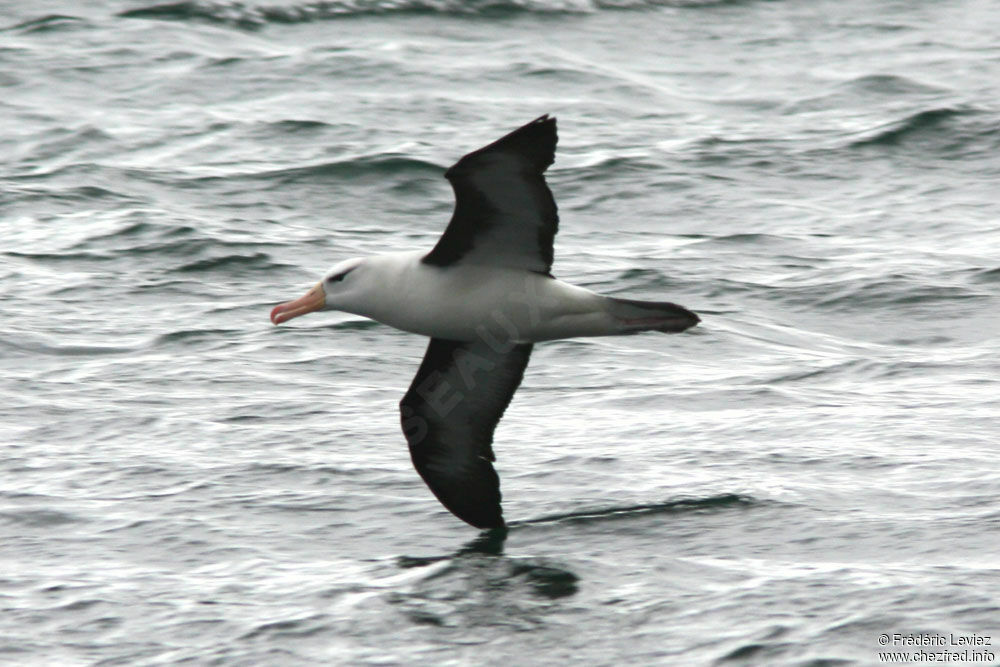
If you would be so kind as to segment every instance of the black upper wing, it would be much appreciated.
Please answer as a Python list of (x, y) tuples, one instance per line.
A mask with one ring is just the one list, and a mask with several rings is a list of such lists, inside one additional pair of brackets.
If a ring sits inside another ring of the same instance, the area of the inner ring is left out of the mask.
[(542, 174), (553, 163), (557, 141), (556, 120), (545, 115), (525, 125), (487, 146), (465, 156), (445, 173), (455, 190), (456, 206), (450, 223), (434, 248), (422, 259), (425, 263), (440, 266), (463, 262), (522, 269), (549, 274), (553, 260), (553, 242), (558, 226), (557, 206)]
[(500, 349), (482, 342), (461, 342), (432, 338), (417, 374), (400, 404), (402, 427), (408, 441), (412, 460), (417, 471), (444, 506), (461, 519), (478, 528), (495, 528), (504, 526), (498, 477), (491, 462), (496, 459), (491, 448), (494, 430), (521, 381), (532, 350), (532, 344), (509, 344)]

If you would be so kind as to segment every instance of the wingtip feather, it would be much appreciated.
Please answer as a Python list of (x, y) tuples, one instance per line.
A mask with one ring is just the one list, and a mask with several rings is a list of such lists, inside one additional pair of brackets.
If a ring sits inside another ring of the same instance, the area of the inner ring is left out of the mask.
[(503, 152), (514, 153), (525, 158), (538, 173), (543, 173), (554, 161), (558, 138), (556, 117), (544, 114), (485, 146), (466, 155), (445, 172), (445, 177), (449, 179), (474, 163), (476, 157), (493, 152)]

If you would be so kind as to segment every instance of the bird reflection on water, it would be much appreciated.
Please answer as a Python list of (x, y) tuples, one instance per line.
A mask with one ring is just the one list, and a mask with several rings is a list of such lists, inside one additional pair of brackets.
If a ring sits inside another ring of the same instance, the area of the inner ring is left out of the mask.
[(739, 494), (723, 494), (702, 498), (682, 498), (657, 503), (605, 508), (553, 515), (513, 522), (506, 527), (483, 532), (450, 555), (425, 557), (400, 556), (396, 561), (400, 568), (431, 568), (410, 592), (396, 594), (395, 602), (409, 606), (417, 605), (420, 609), (410, 610), (409, 615), (420, 622), (444, 625), (449, 622), (439, 613), (431, 613), (425, 606), (447, 607), (456, 612), (482, 614), (494, 598), (500, 598), (504, 606), (518, 606), (530, 600), (554, 600), (571, 596), (578, 592), (580, 577), (565, 564), (540, 557), (514, 557), (505, 555), (504, 550), (508, 536), (512, 531), (522, 531), (552, 524), (604, 523), (610, 521), (636, 519), (654, 514), (669, 514), (740, 509), (756, 503), (754, 499)]

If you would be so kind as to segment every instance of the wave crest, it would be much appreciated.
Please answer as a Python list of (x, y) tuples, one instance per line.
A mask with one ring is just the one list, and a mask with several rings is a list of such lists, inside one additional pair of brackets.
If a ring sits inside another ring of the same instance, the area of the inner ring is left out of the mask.
[(205, 0), (181, 0), (181, 1), (134, 8), (118, 13), (119, 17), (185, 21), (197, 20), (230, 25), (246, 29), (258, 29), (272, 23), (298, 23), (374, 14), (403, 13), (430, 13), (474, 15), (500, 14), (521, 12), (551, 14), (570, 13), (588, 13), (604, 9), (641, 9), (647, 7), (667, 6), (696, 8), (706, 6), (732, 4), (737, 0), (323, 0), (297, 5), (282, 6), (249, 4), (242, 2), (216, 2)]
[(938, 107), (917, 111), (874, 129), (849, 143), (851, 148), (877, 148), (916, 147), (945, 156), (960, 157), (972, 152), (995, 151), (1000, 144), (1000, 135), (993, 114), (982, 110), (964, 107)]

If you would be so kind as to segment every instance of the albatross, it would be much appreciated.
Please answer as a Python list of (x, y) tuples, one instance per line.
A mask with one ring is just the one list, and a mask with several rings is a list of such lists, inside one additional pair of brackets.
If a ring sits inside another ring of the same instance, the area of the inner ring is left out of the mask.
[(453, 188), (456, 201), (453, 214), (442, 236), (430, 251), (403, 252), (348, 259), (336, 265), (301, 298), (278, 305), (269, 313), (272, 323), (279, 324), (314, 311), (338, 310), (366, 317), (398, 329), (431, 338), (422, 362), (400, 405), (401, 423), (415, 469), (440, 502), (458, 518), (482, 530), (505, 527), (492, 442), (496, 427), (521, 382), (535, 343), (554, 339), (629, 334), (646, 331), (681, 333), (701, 321), (697, 315), (675, 303), (639, 301), (606, 296), (556, 279), (551, 272), (554, 239), (558, 225), (557, 207), (543, 174), (554, 161), (557, 140), (556, 119), (546, 114), (462, 158), (444, 173)]

